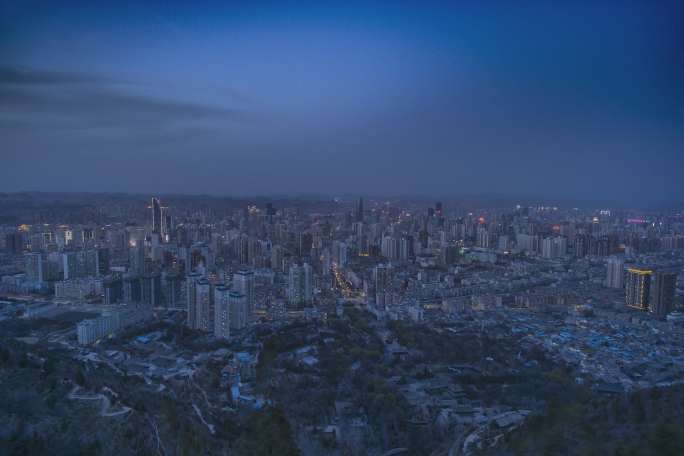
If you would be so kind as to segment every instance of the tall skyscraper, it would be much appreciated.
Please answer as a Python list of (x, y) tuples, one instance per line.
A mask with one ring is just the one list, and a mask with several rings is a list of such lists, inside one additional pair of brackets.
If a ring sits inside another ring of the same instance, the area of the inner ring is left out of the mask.
[(487, 248), (489, 247), (489, 233), (487, 229), (484, 225), (480, 225), (477, 229), (477, 237), (476, 244), (478, 247)]
[(196, 318), (195, 318), (197, 329), (208, 332), (214, 332), (214, 297), (212, 287), (208, 280), (201, 278), (196, 285)]
[(363, 197), (359, 197), (359, 198), (356, 209), (356, 220), (357, 222), (361, 222), (363, 221), (364, 211)]
[(248, 305), (246, 296), (236, 291), (231, 291), (229, 294), (229, 323), (230, 329), (240, 330), (246, 327), (247, 321)]
[(146, 274), (141, 277), (141, 302), (153, 308), (162, 306), (162, 298), (161, 275), (159, 272)]
[(214, 307), (215, 311), (214, 318), (214, 336), (217, 338), (229, 339), (230, 335), (230, 289), (223, 285), (217, 285), (214, 290)]
[(384, 308), (387, 303), (388, 305), (387, 294), (390, 290), (391, 278), (391, 271), (385, 264), (380, 264), (373, 269), (373, 274), (375, 294), (375, 304), (380, 308)]
[(104, 247), (100, 247), (95, 250), (95, 274), (98, 276), (103, 276), (108, 274), (110, 269), (110, 253), (109, 248)]
[(288, 291), (290, 304), (295, 306), (312, 304), (313, 298), (313, 285), (312, 270), (311, 266), (305, 263), (302, 266), (292, 265), (289, 271), (289, 276)]
[(256, 298), (255, 293), (254, 272), (250, 270), (242, 269), (233, 274), (233, 290), (244, 296), (246, 300), (247, 304), (246, 316), (247, 320), (250, 320), (254, 314)]
[(187, 324), (190, 329), (198, 329), (197, 314), (198, 314), (197, 307), (197, 283), (200, 279), (200, 275), (196, 273), (191, 273), (186, 277), (187, 311)]
[(614, 288), (619, 289), (623, 288), (624, 284), (624, 260), (620, 258), (616, 257), (610, 257), (607, 262), (607, 266), (606, 285), (609, 288)]
[(634, 268), (629, 268), (627, 272), (625, 288), (625, 301), (627, 306), (641, 310), (646, 311), (649, 309), (649, 301), (652, 270)]
[(160, 203), (158, 198), (153, 197), (151, 201), (151, 205), (150, 210), (151, 208), (152, 224), (152, 232), (157, 234), (161, 234), (162, 215), (162, 211)]
[(659, 318), (662, 318), (674, 310), (675, 295), (677, 274), (673, 272), (668, 272), (660, 271), (653, 274), (651, 281), (649, 301), (649, 311)]
[(442, 202), (436, 202), (435, 207), (435, 215), (438, 217), (442, 217), (443, 215), (443, 207)]

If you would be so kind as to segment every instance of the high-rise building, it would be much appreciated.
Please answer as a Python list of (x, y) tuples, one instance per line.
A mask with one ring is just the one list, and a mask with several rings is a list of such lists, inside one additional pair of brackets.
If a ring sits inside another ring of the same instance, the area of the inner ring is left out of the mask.
[(477, 229), (477, 237), (476, 244), (478, 247), (487, 248), (489, 247), (489, 233), (486, 227), (482, 225), (480, 225)]
[(391, 271), (385, 264), (380, 264), (373, 269), (373, 275), (376, 307), (383, 308), (387, 303), (388, 305), (387, 295), (390, 290), (391, 278)]
[(196, 316), (195, 318), (197, 329), (208, 332), (214, 332), (214, 296), (211, 283), (207, 279), (203, 278), (197, 281), (195, 290), (196, 292)]
[(346, 243), (339, 241), (335, 241), (333, 244), (333, 259), (337, 262), (338, 267), (342, 268), (346, 267), (348, 259), (348, 247)]
[(381, 243), (381, 253), (385, 258), (393, 260), (399, 259), (400, 249), (400, 244), (399, 240), (391, 236), (383, 236)]
[(180, 274), (172, 273), (167, 273), (164, 277), (163, 283), (165, 303), (166, 307), (173, 309), (185, 309), (187, 304), (186, 299), (188, 298), (182, 294), (182, 277)]
[(659, 318), (663, 318), (668, 314), (674, 310), (675, 295), (676, 287), (677, 274), (673, 272), (659, 271), (653, 274), (651, 281), (649, 301), (649, 311)]
[(137, 303), (141, 302), (142, 296), (142, 290), (140, 277), (134, 274), (126, 274), (123, 279), (123, 296), (124, 302), (128, 304)]
[(112, 305), (120, 302), (123, 298), (123, 282), (120, 276), (115, 276), (107, 278), (103, 281), (104, 301), (105, 305)]
[(313, 283), (312, 270), (311, 266), (305, 263), (302, 266), (292, 265), (289, 271), (289, 282), (288, 291), (290, 304), (294, 306), (305, 305), (311, 304), (313, 300)]
[(158, 198), (154, 197), (151, 200), (151, 207), (150, 205), (151, 213), (151, 218), (152, 232), (157, 234), (161, 234), (162, 215), (162, 211), (160, 202)]
[(187, 313), (187, 326), (192, 329), (198, 329), (197, 314), (198, 314), (197, 307), (197, 284), (201, 276), (196, 273), (191, 273), (186, 277)]
[(579, 258), (585, 257), (589, 252), (589, 246), (590, 244), (589, 235), (585, 234), (580, 234), (575, 237), (574, 244), (574, 255)]
[(645, 311), (649, 309), (649, 305), (650, 289), (652, 272), (651, 270), (636, 268), (629, 268), (627, 272), (625, 287), (625, 301), (627, 306)]
[(363, 221), (364, 211), (363, 197), (359, 197), (359, 198), (356, 209), (356, 220), (357, 222), (361, 222)]
[(214, 307), (215, 311), (214, 318), (214, 336), (217, 338), (229, 339), (230, 335), (230, 294), (231, 292), (229, 288), (223, 285), (217, 285), (214, 290)]
[(28, 253), (24, 255), (25, 261), (26, 276), (29, 281), (36, 284), (42, 284), (44, 281), (43, 258), (41, 253)]
[(233, 290), (246, 297), (247, 307), (246, 319), (251, 319), (254, 314), (256, 302), (254, 272), (250, 270), (242, 269), (233, 274), (233, 284), (232, 286)]
[(283, 267), (284, 249), (279, 245), (274, 245), (271, 250), (271, 267), (274, 271), (283, 272)]
[(101, 247), (96, 249), (95, 250), (95, 274), (98, 276), (103, 276), (108, 274), (110, 269), (110, 253), (109, 248)]
[(540, 239), (538, 235), (532, 235), (521, 233), (516, 235), (517, 248), (522, 251), (535, 252), (540, 252)]
[(151, 307), (160, 307), (162, 304), (162, 298), (161, 275), (160, 273), (150, 273), (142, 276), (141, 279), (141, 302)]
[(22, 233), (18, 232), (13, 233), (6, 234), (5, 241), (5, 248), (8, 253), (13, 253), (17, 254), (22, 252), (24, 246), (23, 237)]
[(554, 259), (559, 258), (566, 255), (567, 247), (567, 238), (560, 236), (555, 236), (553, 237), (545, 238), (542, 243), (542, 257), (549, 259)]
[(64, 280), (82, 277), (86, 275), (86, 251), (69, 251), (62, 253), (62, 261)]
[(610, 257), (607, 262), (607, 266), (606, 285), (609, 288), (614, 288), (619, 289), (623, 288), (624, 284), (624, 260), (620, 258), (616, 257)]
[(414, 240), (412, 236), (402, 236), (400, 242), (399, 257), (401, 261), (407, 261), (414, 256)]
[(509, 239), (508, 235), (500, 235), (498, 239), (498, 250), (501, 251), (507, 251), (509, 248)]
[(138, 241), (134, 247), (130, 250), (129, 255), (129, 262), (131, 271), (140, 274), (144, 273), (146, 269), (146, 259), (144, 243), (143, 241)]
[(240, 330), (246, 327), (247, 321), (248, 305), (246, 296), (236, 291), (231, 291), (229, 294), (229, 325), (230, 329)]

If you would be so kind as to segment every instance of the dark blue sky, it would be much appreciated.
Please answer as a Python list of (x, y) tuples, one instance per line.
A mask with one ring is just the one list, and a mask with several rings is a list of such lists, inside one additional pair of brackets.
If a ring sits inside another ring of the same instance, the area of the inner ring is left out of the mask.
[(0, 0), (0, 191), (35, 190), (211, 193), (217, 194), (324, 193), (428, 194), (499, 193), (628, 201), (681, 199), (684, 194), (684, 3), (659, 1), (477, 2), (276, 2), (272, 3), (182, 2), (41, 2)]

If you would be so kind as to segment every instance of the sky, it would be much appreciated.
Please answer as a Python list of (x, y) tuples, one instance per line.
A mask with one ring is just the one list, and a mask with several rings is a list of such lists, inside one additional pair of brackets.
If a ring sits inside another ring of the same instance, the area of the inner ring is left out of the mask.
[(267, 194), (501, 194), (643, 202), (684, 199), (684, 1), (610, 1), (294, 2), (165, 2), (0, 0), (0, 191), (68, 191), (242, 195)]

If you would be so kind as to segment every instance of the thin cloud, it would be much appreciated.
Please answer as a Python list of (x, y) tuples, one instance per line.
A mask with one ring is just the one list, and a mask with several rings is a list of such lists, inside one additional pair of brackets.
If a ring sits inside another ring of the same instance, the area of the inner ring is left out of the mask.
[(34, 69), (18, 67), (0, 66), (0, 85), (40, 85), (63, 84), (100, 83), (111, 81), (109, 79), (86, 74)]
[(112, 84), (112, 80), (82, 74), (1, 67), (0, 73), (0, 126), (14, 125), (19, 121), (25, 125), (61, 128), (120, 127), (131, 131), (164, 127), (174, 127), (201, 122), (219, 125), (224, 122), (249, 122), (257, 117), (252, 113), (244, 110), (151, 96), (123, 89)]

